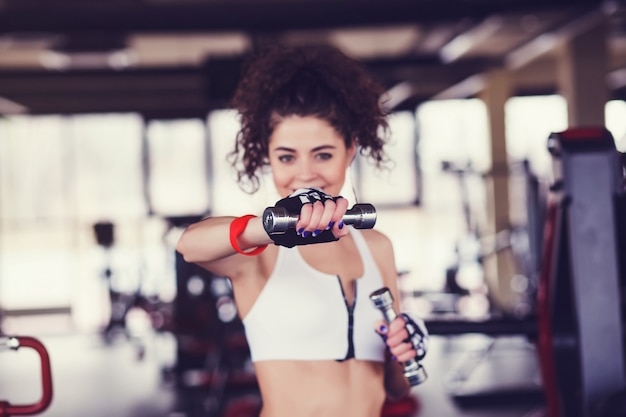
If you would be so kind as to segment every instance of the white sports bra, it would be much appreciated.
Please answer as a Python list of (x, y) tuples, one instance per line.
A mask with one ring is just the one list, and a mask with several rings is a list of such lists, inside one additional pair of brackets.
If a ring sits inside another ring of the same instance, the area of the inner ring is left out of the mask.
[(351, 310), (347, 304), (339, 277), (315, 270), (302, 258), (297, 248), (279, 247), (275, 268), (248, 314), (243, 320), (252, 360), (256, 362), (267, 360), (342, 360), (351, 358), (380, 362), (384, 361), (385, 344), (375, 330), (375, 323), (383, 317), (369, 299), (369, 294), (383, 286), (381, 274), (360, 231), (350, 228), (364, 267), (363, 276), (355, 280), (355, 299)]

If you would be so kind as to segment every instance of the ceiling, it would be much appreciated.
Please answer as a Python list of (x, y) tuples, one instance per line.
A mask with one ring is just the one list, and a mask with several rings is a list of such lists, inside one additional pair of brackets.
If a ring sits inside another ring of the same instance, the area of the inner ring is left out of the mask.
[(555, 45), (604, 19), (610, 23), (607, 38), (610, 54), (608, 82), (614, 98), (626, 99), (626, 6), (623, 1), (577, 0), (137, 0), (0, 0), (0, 113), (63, 114), (106, 112), (138, 112), (149, 118), (204, 117), (209, 110), (226, 106), (237, 80), (242, 61), (250, 51), (268, 43), (295, 44), (331, 43), (365, 63), (389, 90), (390, 104), (394, 109), (410, 109), (422, 102), (435, 98), (472, 96), (472, 81), (492, 68), (507, 68), (514, 76), (515, 94), (546, 94), (557, 92)]

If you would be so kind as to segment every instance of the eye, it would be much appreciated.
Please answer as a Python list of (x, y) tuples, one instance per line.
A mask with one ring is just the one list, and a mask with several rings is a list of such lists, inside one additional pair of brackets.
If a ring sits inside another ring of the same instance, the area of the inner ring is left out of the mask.
[(288, 163), (294, 160), (294, 156), (289, 154), (285, 154), (277, 157), (278, 160), (283, 163)]
[(323, 161), (331, 159), (333, 156), (331, 153), (323, 152), (316, 155), (316, 159), (325, 160)]

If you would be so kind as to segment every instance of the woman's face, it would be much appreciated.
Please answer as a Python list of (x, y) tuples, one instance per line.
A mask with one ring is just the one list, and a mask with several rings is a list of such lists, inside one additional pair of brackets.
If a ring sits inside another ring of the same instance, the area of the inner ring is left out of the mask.
[(269, 160), (275, 186), (281, 197), (285, 197), (300, 188), (307, 187), (316, 187), (333, 196), (339, 195), (344, 184), (346, 171), (355, 154), (355, 146), (346, 149), (343, 137), (325, 120), (311, 116), (302, 117), (296, 116), (289, 116), (278, 122), (269, 139)]

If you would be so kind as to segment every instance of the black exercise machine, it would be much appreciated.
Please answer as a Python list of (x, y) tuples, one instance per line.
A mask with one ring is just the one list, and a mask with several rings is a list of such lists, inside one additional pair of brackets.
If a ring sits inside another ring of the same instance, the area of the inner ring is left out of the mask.
[[(625, 246), (624, 222), (625, 212), (624, 170), (612, 136), (605, 128), (577, 128), (549, 135), (548, 148), (553, 158), (555, 176), (546, 224), (543, 259), (538, 299), (538, 348), (549, 417), (596, 417), (609, 398), (624, 392), (626, 382), (624, 354), (623, 291)], [(612, 411), (603, 411), (603, 416), (615, 415), (615, 404)]]

